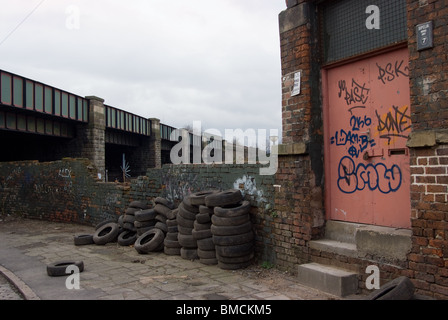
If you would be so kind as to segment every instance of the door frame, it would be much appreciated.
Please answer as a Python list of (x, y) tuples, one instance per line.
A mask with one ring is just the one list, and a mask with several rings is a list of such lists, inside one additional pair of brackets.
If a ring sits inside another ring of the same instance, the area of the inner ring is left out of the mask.
[[(363, 54), (327, 64), (322, 65), (321, 70), (321, 83), (322, 115), (323, 119), (324, 157), (324, 194), (325, 220), (336, 220), (331, 218), (331, 195), (330, 191), (331, 187), (330, 180), (332, 176), (331, 171), (331, 167), (326, 158), (330, 153), (330, 148), (331, 144), (327, 142), (329, 137), (330, 121), (328, 113), (329, 107), (329, 101), (328, 92), (329, 88), (328, 83), (328, 74), (329, 70), (352, 63), (398, 50), (406, 48), (408, 49), (408, 43), (406, 41), (383, 48), (371, 51)], [(409, 212), (409, 219), (411, 219), (411, 212)], [(410, 191), (409, 193), (409, 202), (410, 200)]]

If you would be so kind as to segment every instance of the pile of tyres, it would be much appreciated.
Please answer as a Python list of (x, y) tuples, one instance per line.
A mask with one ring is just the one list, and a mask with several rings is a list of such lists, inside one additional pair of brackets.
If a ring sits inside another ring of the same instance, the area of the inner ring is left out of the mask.
[(223, 191), (211, 190), (197, 192), (183, 198), (177, 209), (173, 203), (162, 197), (157, 197), (154, 201), (155, 206), (151, 208), (141, 201), (132, 201), (129, 206), (117, 221), (107, 220), (97, 225), (93, 235), (81, 235), (75, 236), (75, 245), (93, 244), (102, 245), (112, 242), (116, 242), (122, 246), (133, 246), (139, 254), (145, 254), (162, 251), (168, 255), (178, 255), (187, 260), (197, 260), (206, 265), (217, 265), (223, 269), (234, 270), (249, 266), (254, 256), (254, 235), (249, 213), (251, 207), (249, 201), (244, 201), (240, 190), (232, 189)]

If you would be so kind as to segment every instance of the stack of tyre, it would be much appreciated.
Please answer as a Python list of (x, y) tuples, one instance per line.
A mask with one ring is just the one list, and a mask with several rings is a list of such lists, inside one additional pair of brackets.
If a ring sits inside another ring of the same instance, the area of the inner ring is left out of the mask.
[(197, 244), (197, 255), (200, 262), (206, 265), (216, 265), (218, 262), (216, 256), (215, 248), (212, 237), (211, 228), (212, 225), (211, 218), (214, 208), (205, 205), (205, 198), (210, 195), (218, 193), (218, 191), (212, 190), (208, 191), (203, 191), (190, 195), (190, 201), (192, 205), (198, 206), (199, 212), (196, 216), (193, 226), (192, 235)]
[(127, 209), (126, 209), (124, 214), (119, 217), (118, 222), (119, 226), (123, 231), (119, 233), (118, 240), (118, 244), (122, 246), (128, 246), (134, 244), (137, 238), (137, 229), (135, 226), (136, 217), (135, 216), (137, 212), (141, 212), (143, 210), (147, 210), (148, 207), (147, 204), (141, 201), (132, 201)]
[(190, 260), (194, 260), (198, 258), (197, 253), (197, 242), (194, 238), (192, 234), (194, 227), (194, 223), (196, 219), (196, 216), (199, 212), (199, 207), (191, 203), (189, 195), (182, 200), (182, 201), (179, 205), (177, 214), (176, 218), (178, 231), (178, 242), (181, 246), (180, 250), (180, 254), (183, 259)]
[(139, 237), (146, 232), (154, 228), (155, 225), (157, 221), (155, 218), (157, 214), (153, 208), (142, 210), (136, 212), (135, 215), (134, 227), (135, 227), (138, 238)]
[(158, 197), (154, 200), (155, 204), (154, 209), (147, 209), (136, 213), (136, 223), (140, 227), (139, 234), (134, 244), (134, 247), (139, 254), (145, 254), (164, 250), (164, 245), (165, 235), (168, 230), (166, 223), (167, 219), (173, 217), (172, 209), (174, 209), (174, 205), (166, 199)]
[(174, 204), (168, 200), (164, 198), (160, 197), (158, 197), (154, 200), (155, 204), (155, 205), (154, 209), (157, 214), (155, 218), (157, 221), (155, 225), (155, 227), (161, 230), (166, 234), (168, 231), (167, 225), (166, 223), (168, 219), (172, 219), (175, 218), (175, 213), (174, 215), (173, 211), (175, 208)]
[(216, 252), (216, 256), (218, 261), (218, 267), (229, 270), (235, 270), (249, 266), (254, 255), (254, 235), (250, 218), (250, 203), (247, 201), (243, 201), (240, 190), (227, 190), (217, 194), (211, 195), (205, 198), (206, 205), (209, 207), (214, 207), (214, 213), (211, 217), (212, 224), (211, 229), (212, 237)]
[(173, 217), (172, 219), (168, 219), (166, 220), (167, 232), (165, 236), (164, 243), (164, 253), (168, 255), (180, 255), (181, 246), (178, 240), (178, 225), (176, 217), (177, 217), (178, 209), (173, 209), (172, 212)]

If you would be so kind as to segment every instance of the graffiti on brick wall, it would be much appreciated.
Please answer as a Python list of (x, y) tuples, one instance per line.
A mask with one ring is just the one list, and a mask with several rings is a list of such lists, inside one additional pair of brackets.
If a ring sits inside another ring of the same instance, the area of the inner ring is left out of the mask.
[(0, 214), (23, 214), (27, 216), (40, 216), (46, 219), (95, 223), (107, 219), (114, 218), (124, 205), (123, 198), (123, 189), (112, 184), (107, 185), (97, 181), (90, 173), (84, 161), (57, 161), (44, 163), (32, 162), (12, 164), (0, 164)]
[(242, 193), (245, 198), (260, 207), (266, 207), (269, 203), (269, 198), (264, 190), (257, 185), (257, 177), (246, 174), (241, 176), (232, 181), (224, 182), (222, 181), (224, 176), (218, 170), (216, 174), (211, 174), (209, 171), (208, 174), (193, 172), (190, 170), (181, 170), (177, 171), (173, 170), (162, 173), (161, 181), (163, 186), (163, 196), (169, 200), (175, 202), (183, 199), (184, 197), (196, 192), (207, 190), (222, 190), (232, 188), (241, 190)]
[(34, 176), (33, 191), (38, 196), (45, 195), (54, 198), (58, 197), (61, 194), (65, 193), (69, 194), (73, 193), (73, 183), (71, 174), (72, 170), (69, 168), (61, 168), (51, 172), (47, 175), (41, 176)]
[(209, 189), (215, 189), (220, 190), (222, 186), (216, 179), (209, 178), (202, 176), (199, 173), (189, 172), (187, 170), (182, 172), (168, 172), (162, 173), (163, 195), (165, 197), (169, 200), (173, 202), (179, 201), (192, 193)]
[(113, 193), (109, 194), (109, 192), (105, 197), (102, 205), (100, 214), (99, 221), (103, 221), (116, 218), (116, 208), (117, 204), (121, 199), (121, 195), (117, 193)]
[(257, 189), (257, 187), (256, 178), (253, 177), (248, 175), (244, 175), (243, 177), (236, 179), (233, 185), (233, 188), (241, 190), (243, 197), (249, 196), (251, 198), (256, 202), (258, 206), (260, 206), (268, 202), (264, 195), (264, 194), (263, 190), (261, 190)]

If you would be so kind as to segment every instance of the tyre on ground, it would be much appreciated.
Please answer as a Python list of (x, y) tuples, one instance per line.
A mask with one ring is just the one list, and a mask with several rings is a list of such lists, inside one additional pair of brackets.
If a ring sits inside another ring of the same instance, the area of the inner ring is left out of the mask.
[(58, 261), (48, 264), (46, 270), (47, 268), (47, 274), (52, 277), (65, 276), (69, 275), (71, 273), (67, 273), (67, 268), (70, 266), (75, 266), (77, 267), (79, 272), (82, 272), (84, 269), (84, 263), (82, 260), (74, 261), (64, 260), (60, 260), (62, 261)]
[(144, 254), (147, 253), (157, 251), (163, 249), (164, 235), (160, 229), (154, 228), (144, 233), (138, 237), (134, 245), (134, 247), (138, 253)]
[(104, 245), (111, 242), (114, 242), (117, 238), (119, 234), (119, 227), (117, 223), (113, 222), (104, 225), (95, 231), (93, 238), (95, 244), (100, 245)]

